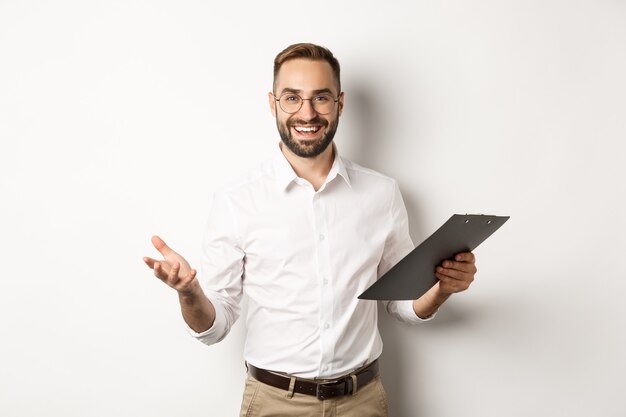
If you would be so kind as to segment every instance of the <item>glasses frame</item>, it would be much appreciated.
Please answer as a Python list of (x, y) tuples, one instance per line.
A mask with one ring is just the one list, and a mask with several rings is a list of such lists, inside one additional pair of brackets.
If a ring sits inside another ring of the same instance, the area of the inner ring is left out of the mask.
[[(288, 114), (294, 114), (301, 110), (303, 105), (304, 105), (304, 101), (310, 101), (312, 107), (315, 112), (321, 115), (326, 115), (331, 113), (335, 109), (336, 105), (340, 98), (333, 99), (334, 104), (332, 109), (326, 113), (322, 113), (318, 111), (313, 103), (313, 98), (304, 98), (296, 93), (291, 93), (287, 92), (282, 94), (277, 98), (273, 92), (274, 99), (278, 104), (282, 111)], [(299, 97), (301, 101), (300, 106), (296, 111), (291, 112), (284, 110), (280, 104), (280, 98), (288, 94), (291, 95), (295, 95)], [(317, 94), (320, 95), (322, 94)]]

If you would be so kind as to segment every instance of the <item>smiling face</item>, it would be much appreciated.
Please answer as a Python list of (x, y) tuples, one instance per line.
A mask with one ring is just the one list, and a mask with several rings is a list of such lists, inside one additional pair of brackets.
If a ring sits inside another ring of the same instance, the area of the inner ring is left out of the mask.
[[(283, 63), (274, 83), (274, 93), (269, 93), (270, 106), (272, 113), (275, 117), (279, 133), (283, 142), (291, 152), (300, 157), (309, 158), (317, 156), (323, 152), (333, 140), (338, 124), (338, 120), (343, 108), (343, 93), (339, 92), (338, 82), (335, 78), (330, 64), (325, 61), (298, 58), (290, 60)], [(275, 100), (285, 93), (297, 94), (304, 99), (302, 106), (296, 113), (291, 114), (284, 111)], [(319, 114), (314, 108), (310, 99), (321, 94), (328, 94), (334, 99), (340, 99), (329, 114)]]

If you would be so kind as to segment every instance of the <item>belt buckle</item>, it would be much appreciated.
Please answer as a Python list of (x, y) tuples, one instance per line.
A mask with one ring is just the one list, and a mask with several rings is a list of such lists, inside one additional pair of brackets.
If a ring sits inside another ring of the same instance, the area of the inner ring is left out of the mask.
[(316, 396), (318, 400), (323, 400), (334, 397), (339, 395), (330, 395), (329, 397), (325, 397), (325, 396), (321, 389), (326, 387), (330, 388), (334, 386), (338, 387), (343, 385), (343, 392), (341, 395), (346, 395), (351, 393), (353, 388), (353, 382), (351, 378), (342, 378), (342, 379), (332, 382), (325, 383), (321, 383), (317, 384), (316, 389)]
[(316, 386), (316, 396), (318, 400), (325, 400), (326, 398), (321, 390), (321, 388), (325, 387), (329, 387), (336, 384), (336, 382), (330, 382), (328, 383), (318, 383)]

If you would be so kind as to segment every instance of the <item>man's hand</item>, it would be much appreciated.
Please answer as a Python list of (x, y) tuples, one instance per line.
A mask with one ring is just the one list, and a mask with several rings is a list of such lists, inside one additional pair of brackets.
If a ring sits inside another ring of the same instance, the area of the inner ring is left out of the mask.
[(413, 301), (413, 308), (418, 317), (425, 318), (429, 317), (436, 312), (439, 307), (454, 293), (465, 291), (471, 284), (477, 271), (475, 264), (475, 256), (470, 252), (466, 252), (455, 255), (454, 261), (450, 260), (443, 261), (441, 265), (436, 268), (435, 274), (439, 281), (428, 291), (418, 299)]
[(441, 294), (451, 294), (464, 291), (469, 288), (474, 279), (477, 269), (475, 263), (475, 256), (470, 252), (456, 254), (454, 260), (444, 260), (441, 265), (436, 268), (435, 275), (439, 280), (439, 290)]
[(197, 292), (200, 287), (196, 277), (197, 271), (191, 268), (188, 262), (180, 255), (167, 246), (163, 240), (157, 236), (153, 236), (151, 240), (156, 249), (160, 252), (164, 259), (161, 261), (147, 257), (143, 258), (144, 262), (154, 271), (154, 275), (171, 287), (175, 289), (182, 295), (192, 295)]

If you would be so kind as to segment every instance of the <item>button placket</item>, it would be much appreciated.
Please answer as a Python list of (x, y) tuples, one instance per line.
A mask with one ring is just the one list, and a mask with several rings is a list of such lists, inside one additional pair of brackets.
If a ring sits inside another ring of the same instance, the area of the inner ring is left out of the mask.
[(334, 302), (332, 290), (327, 277), (330, 275), (329, 242), (327, 231), (326, 208), (324, 204), (324, 197), (317, 192), (313, 199), (313, 207), (315, 222), (315, 230), (317, 234), (317, 251), (318, 278), (320, 285), (320, 314), (319, 318), (320, 338), (320, 373), (327, 375), (332, 371), (330, 365), (334, 352), (334, 345), (332, 337), (333, 310)]

